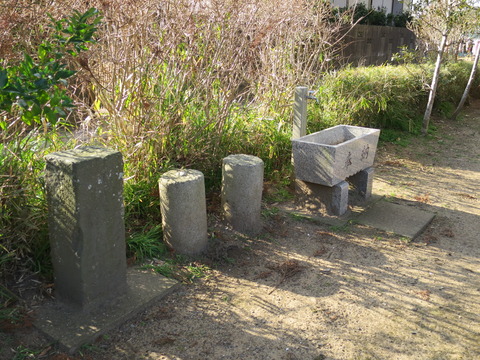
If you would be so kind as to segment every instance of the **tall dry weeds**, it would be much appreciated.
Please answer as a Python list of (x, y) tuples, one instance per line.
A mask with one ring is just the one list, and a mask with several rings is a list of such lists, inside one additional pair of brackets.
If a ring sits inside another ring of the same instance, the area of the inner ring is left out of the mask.
[[(105, 0), (42, 0), (34, 2), (23, 0), (3, 0), (2, 7), (9, 9), (0, 17), (0, 30), (7, 35), (1, 49), (4, 58), (17, 58), (22, 51), (29, 51), (48, 34), (47, 22), (49, 13), (56, 19), (67, 15), (74, 9), (84, 11), (90, 7), (97, 7), (104, 16), (104, 23), (99, 33), (99, 42), (95, 49), (81, 57), (72, 66), (80, 70), (72, 87), (72, 93), (78, 106), (73, 118), (84, 132), (97, 132), (101, 129), (103, 139), (125, 152), (124, 156), (132, 161), (150, 159), (154, 162), (165, 160), (187, 166), (198, 165), (220, 151), (226, 136), (235, 136), (235, 131), (245, 132), (245, 123), (241, 127), (232, 120), (238, 109), (253, 106), (260, 116), (286, 118), (291, 111), (289, 107), (294, 86), (313, 85), (325, 70), (334, 54), (336, 36), (341, 25), (330, 21), (330, 5), (322, 0), (305, 1), (215, 0), (129, 0), (125, 1)], [(188, 146), (195, 138), (195, 149)]]
[[(289, 1), (282, 2), (251, 0), (231, 1), (227, 0), (203, 1), (188, 0), (153, 2), (149, 0), (137, 0), (124, 2), (98, 2), (106, 20), (101, 41), (96, 51), (83, 61), (83, 85), (90, 84), (97, 112), (103, 116), (120, 147), (128, 152), (127, 158), (161, 161), (167, 159), (174, 164), (207, 168), (217, 165), (222, 152), (240, 150), (222, 146), (231, 137), (243, 134), (249, 127), (245, 124), (239, 125), (234, 115), (240, 107), (253, 106), (261, 117), (277, 116), (284, 119), (289, 113), (293, 88), (297, 85), (311, 85), (321, 76), (334, 52), (334, 41), (339, 25), (328, 22), (330, 8), (322, 1), (307, 2)], [(205, 164), (209, 159), (214, 159), (214, 164)]]
[[(330, 4), (322, 0), (172, 0), (0, 0), (0, 60), (3, 64), (21, 59), (24, 52), (35, 54), (36, 48), (49, 34), (49, 13), (55, 20), (68, 16), (75, 10), (82, 12), (94, 6), (103, 14), (103, 22), (97, 33), (98, 43), (78, 59), (68, 59), (70, 66), (78, 71), (68, 87), (77, 107), (67, 120), (75, 125), (72, 136), (81, 143), (100, 143), (120, 150), (124, 157), (129, 184), (146, 183), (152, 186), (162, 171), (170, 167), (194, 167), (205, 172), (208, 182), (218, 176), (222, 157), (235, 152), (254, 154), (264, 158), (268, 172), (289, 164), (290, 155), (289, 140), (291, 132), (290, 114), (294, 87), (299, 85), (314, 86), (335, 55), (337, 36), (342, 24), (330, 21)], [(63, 145), (54, 146), (35, 153), (37, 164), (44, 151), (61, 150)], [(37, 171), (24, 181), (24, 194), (29, 194), (28, 183), (41, 173)], [(147, 199), (138, 199), (136, 203), (143, 207)], [(141, 196), (149, 196), (149, 191), (143, 191)], [(35, 235), (33, 229), (26, 237)]]

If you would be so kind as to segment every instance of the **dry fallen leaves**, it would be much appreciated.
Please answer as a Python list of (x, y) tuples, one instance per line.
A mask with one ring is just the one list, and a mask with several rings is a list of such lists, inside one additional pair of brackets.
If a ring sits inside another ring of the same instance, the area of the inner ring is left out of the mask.
[(264, 271), (255, 276), (254, 280), (260, 279), (264, 279), (272, 275), (273, 272), (271, 271)]
[(470, 194), (466, 193), (458, 193), (455, 195), (457, 195), (464, 198), (473, 200), (477, 200), (477, 197), (474, 196)]
[(327, 249), (323, 246), (322, 247), (316, 250), (313, 255), (315, 257), (319, 257), (327, 253)]
[(387, 160), (380, 163), (381, 166), (390, 166), (401, 167), (406, 166), (399, 160)]
[(421, 290), (416, 292), (416, 296), (417, 294), (422, 300), (429, 301), (430, 299), (431, 292), (428, 290)]
[(415, 200), (424, 203), (429, 203), (430, 201), (430, 195), (431, 194), (427, 193), (423, 195), (418, 195), (414, 197)]
[(304, 267), (296, 260), (287, 260), (283, 262), (284, 263), (268, 266), (267, 267), (281, 275), (279, 282), (275, 286), (269, 293), (270, 294), (274, 292), (277, 287), (285, 281), (285, 279), (289, 278), (302, 271)]
[(448, 228), (443, 229), (440, 233), (441, 235), (446, 237), (453, 238), (455, 236), (452, 230)]

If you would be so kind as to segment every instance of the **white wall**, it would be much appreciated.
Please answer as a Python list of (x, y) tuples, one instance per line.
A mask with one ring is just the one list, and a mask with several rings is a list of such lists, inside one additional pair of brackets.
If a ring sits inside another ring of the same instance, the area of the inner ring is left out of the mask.
[[(387, 14), (392, 13), (394, 7), (394, 0), (331, 0), (333, 5), (336, 7), (343, 7), (352, 6), (358, 3), (364, 3), (368, 8), (372, 8), (376, 10), (380, 8), (385, 8)], [(404, 10), (408, 10), (411, 2), (411, 0), (402, 1)], [(398, 1), (396, 1), (398, 8)]]
[(372, 3), (372, 8), (376, 10), (381, 9), (385, 9), (386, 13), (388, 14), (392, 12), (393, 1), (391, 0), (373, 0)]
[(366, 5), (368, 5), (367, 0), (332, 0), (333, 5), (336, 7), (342, 7), (353, 6), (354, 4), (363, 2)]
[(332, 0), (332, 4), (336, 7), (342, 8), (347, 6), (347, 4), (348, 0)]

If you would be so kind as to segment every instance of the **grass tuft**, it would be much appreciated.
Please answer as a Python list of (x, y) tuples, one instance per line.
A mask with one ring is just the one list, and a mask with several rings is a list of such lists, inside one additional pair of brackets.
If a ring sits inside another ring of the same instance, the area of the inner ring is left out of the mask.
[(150, 228), (146, 227), (140, 232), (134, 234), (127, 239), (127, 253), (128, 257), (136, 261), (141, 262), (147, 259), (162, 257), (168, 253), (168, 249), (166, 245), (163, 241), (163, 232), (161, 226), (157, 225)]

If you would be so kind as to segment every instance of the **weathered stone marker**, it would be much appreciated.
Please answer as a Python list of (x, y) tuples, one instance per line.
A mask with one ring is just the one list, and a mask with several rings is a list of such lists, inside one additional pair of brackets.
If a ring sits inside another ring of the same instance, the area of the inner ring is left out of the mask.
[(232, 226), (236, 230), (242, 233), (254, 236), (258, 234), (262, 228), (261, 213), (261, 203), (263, 186), (264, 164), (260, 158), (249, 155), (240, 154), (238, 155), (231, 155), (223, 159), (222, 176), (222, 189), (221, 200), (225, 218)]
[(188, 255), (197, 255), (204, 251), (208, 244), (207, 223), (206, 202), (204, 180), (204, 176), (200, 171), (194, 170), (171, 170), (162, 175), (159, 180), (160, 203), (162, 218), (162, 222), (165, 242), (171, 246), (178, 253)]
[(119, 152), (97, 147), (84, 147), (78, 149), (54, 153), (46, 156), (46, 187), (49, 212), (49, 227), (55, 282), (55, 295), (62, 302), (87, 310), (125, 292), (127, 286), (126, 275), (125, 231), (123, 215), (123, 160)]
[(49, 211), (49, 228), (55, 279), (55, 296), (58, 301), (44, 303), (37, 309), (34, 325), (45, 334), (70, 352), (74, 352), (82, 345), (93, 341), (100, 335), (112, 329), (144, 309), (154, 301), (166, 295), (177, 285), (175, 281), (151, 272), (135, 268), (126, 269), (125, 236), (123, 198), (123, 160), (119, 152), (97, 147), (84, 147), (78, 149), (54, 153), (46, 156), (46, 174), (45, 178)]

